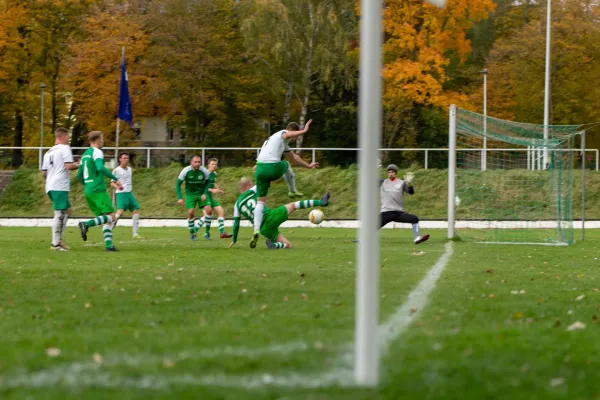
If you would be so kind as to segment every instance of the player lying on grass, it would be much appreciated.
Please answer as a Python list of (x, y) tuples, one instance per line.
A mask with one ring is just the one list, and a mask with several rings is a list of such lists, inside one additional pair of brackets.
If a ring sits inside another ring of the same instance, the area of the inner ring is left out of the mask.
[(125, 153), (119, 154), (119, 166), (113, 170), (112, 174), (117, 177), (123, 186), (123, 189), (118, 189), (114, 183), (110, 183), (116, 190), (116, 201), (117, 207), (116, 220), (113, 222), (115, 227), (119, 219), (126, 210), (132, 212), (132, 226), (133, 224), (132, 234), (134, 239), (139, 238), (139, 229), (140, 207), (132, 191), (132, 169), (129, 165), (129, 154)]
[[(292, 243), (279, 232), (279, 226), (288, 219), (289, 214), (299, 209), (323, 206), (327, 206), (330, 196), (330, 192), (328, 192), (319, 200), (303, 200), (292, 202), (274, 209), (264, 208), (263, 219), (259, 231), (263, 236), (267, 238), (266, 242), (267, 248), (273, 249), (292, 248)], [(234, 210), (234, 219), (233, 236), (232, 241), (229, 247), (233, 247), (237, 241), (240, 225), (241, 216), (242, 217), (254, 224), (254, 214), (257, 203), (257, 187), (253, 185), (252, 180), (243, 176), (240, 181), (239, 187), (241, 194), (236, 202)]]
[(103, 133), (99, 131), (91, 131), (88, 136), (91, 147), (85, 151), (81, 159), (81, 165), (78, 171), (77, 179), (84, 183), (84, 195), (89, 208), (96, 217), (88, 221), (78, 223), (83, 241), (87, 241), (87, 232), (89, 228), (103, 224), (103, 232), (106, 251), (119, 251), (113, 246), (112, 237), (113, 221), (116, 219), (112, 202), (107, 192), (105, 178), (111, 179), (119, 189), (123, 189), (119, 180), (104, 165), (104, 156), (101, 149), (104, 143)]
[[(259, 237), (267, 195), (271, 182), (278, 180), (288, 171), (290, 162), (309, 169), (317, 167), (318, 163), (307, 163), (289, 149), (289, 143), (296, 138), (308, 132), (312, 120), (309, 120), (301, 131), (297, 123), (289, 123), (286, 130), (282, 130), (272, 135), (265, 141), (257, 158), (257, 162), (255, 176), (256, 181), (258, 201), (256, 205), (256, 210), (254, 222), (254, 231), (252, 239), (250, 243), (250, 248), (255, 248)], [(284, 153), (288, 161), (281, 161), (282, 156)]]
[(41, 172), (46, 179), (45, 190), (53, 204), (54, 216), (52, 223), (52, 245), (51, 250), (58, 251), (69, 251), (70, 247), (64, 242), (63, 238), (68, 218), (71, 212), (71, 206), (69, 201), (70, 181), (69, 170), (74, 170), (79, 168), (79, 163), (75, 163), (73, 157), (71, 149), (68, 144), (69, 138), (69, 131), (64, 128), (58, 128), (55, 132), (55, 145), (44, 155)]
[[(195, 226), (195, 210), (196, 206), (203, 209), (206, 198), (206, 192), (209, 176), (209, 172), (205, 167), (201, 166), (201, 159), (199, 155), (194, 155), (191, 160), (190, 165), (184, 168), (180, 173), (177, 180), (175, 188), (179, 206), (186, 207), (188, 219), (188, 228), (191, 240), (195, 240), (200, 226)], [(181, 184), (185, 181), (185, 204), (181, 191)]]
[(203, 207), (204, 217), (198, 221), (197, 226), (200, 229), (204, 223), (205, 225), (205, 231), (204, 238), (210, 241), (210, 230), (212, 219), (213, 211), (216, 211), (218, 218), (218, 223), (220, 235), (220, 238), (230, 238), (231, 234), (226, 233), (224, 227), (224, 210), (220, 203), (215, 199), (215, 195), (222, 195), (224, 191), (216, 186), (216, 170), (218, 167), (218, 159), (214, 158), (208, 160), (208, 168), (209, 175), (206, 192), (206, 199), (201, 203), (201, 207)]
[(428, 240), (429, 236), (428, 234), (421, 236), (419, 226), (419, 218), (404, 211), (403, 199), (404, 193), (414, 194), (414, 188), (412, 184), (414, 176), (413, 172), (407, 172), (403, 180), (397, 178), (398, 167), (391, 163), (387, 168), (387, 173), (388, 179), (381, 181), (380, 188), (381, 214), (381, 228), (390, 222), (411, 223), (414, 237), (414, 243), (418, 244)]

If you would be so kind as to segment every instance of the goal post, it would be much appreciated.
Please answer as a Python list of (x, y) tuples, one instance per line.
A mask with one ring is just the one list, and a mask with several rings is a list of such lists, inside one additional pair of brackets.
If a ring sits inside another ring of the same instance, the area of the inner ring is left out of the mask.
[[(575, 137), (579, 131), (579, 126), (571, 125), (547, 126), (548, 137), (544, 139), (544, 125), (529, 124), (488, 117), (451, 105), (449, 115), (448, 217), (448, 237), (484, 243), (510, 243), (556, 245), (567, 245), (573, 242), (572, 189), (573, 185), (574, 155), (580, 150), (575, 148)], [(486, 166), (483, 171), (481, 162), (485, 151)], [(544, 154), (548, 154), (548, 164), (543, 164)]]

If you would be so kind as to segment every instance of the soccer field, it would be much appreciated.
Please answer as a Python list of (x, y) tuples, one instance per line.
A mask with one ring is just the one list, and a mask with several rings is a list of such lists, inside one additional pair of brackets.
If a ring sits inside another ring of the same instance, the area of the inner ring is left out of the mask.
[[(382, 383), (378, 389), (358, 389), (350, 386), (354, 321), (355, 231), (346, 229), (285, 229), (285, 235), (295, 244), (292, 250), (267, 251), (263, 243), (254, 251), (246, 247), (251, 230), (242, 228), (239, 247), (227, 250), (228, 240), (190, 241), (185, 228), (142, 229), (143, 240), (132, 242), (129, 227), (115, 228), (115, 240), (120, 253), (104, 253), (100, 230), (91, 230), (87, 244), (82, 241), (76, 228), (69, 227), (65, 238), (74, 249), (69, 253), (49, 252), (50, 228), (2, 228), (0, 263), (0, 399), (194, 398), (199, 399), (501, 399), (590, 399), (600, 394), (600, 333), (596, 322), (600, 307), (600, 283), (597, 279), (600, 256), (597, 245), (600, 232), (588, 231), (586, 241), (567, 247), (485, 245), (445, 241), (445, 231), (429, 231), (433, 239), (416, 247), (408, 230), (381, 231), (381, 291)], [(441, 274), (436, 282), (431, 270)]]

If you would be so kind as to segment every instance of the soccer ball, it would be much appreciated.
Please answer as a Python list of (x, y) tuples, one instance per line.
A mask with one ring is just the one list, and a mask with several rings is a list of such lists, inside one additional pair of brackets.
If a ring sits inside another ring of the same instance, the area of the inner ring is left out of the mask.
[(309, 217), (310, 222), (312, 222), (314, 224), (320, 224), (324, 219), (324, 214), (321, 210), (317, 209), (315, 209), (310, 212)]

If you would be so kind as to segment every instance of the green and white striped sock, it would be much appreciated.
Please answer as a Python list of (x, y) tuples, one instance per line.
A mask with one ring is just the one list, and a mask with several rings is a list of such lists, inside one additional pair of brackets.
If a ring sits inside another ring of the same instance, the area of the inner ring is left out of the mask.
[(225, 231), (224, 226), (224, 218), (218, 218), (218, 223), (219, 231), (222, 235)]
[(321, 206), (321, 200), (302, 200), (295, 202), (295, 205), (296, 209), (302, 209), (314, 207)]
[(113, 221), (112, 217), (109, 215), (102, 215), (100, 216), (92, 219), (85, 222), (85, 223), (88, 228), (100, 225), (112, 223)]
[(108, 223), (103, 226), (103, 232), (105, 244), (105, 248), (109, 248), (113, 247), (113, 243), (112, 228), (113, 228), (112, 223)]
[(287, 247), (287, 244), (283, 242), (275, 242), (272, 244), (274, 244), (276, 249), (282, 249)]
[(210, 229), (212, 220), (212, 217), (210, 215), (206, 215), (208, 216), (205, 216), (205, 233), (208, 234), (209, 234)]
[(188, 219), (188, 229), (190, 233), (190, 234), (194, 234), (197, 231), (194, 226), (194, 219)]

